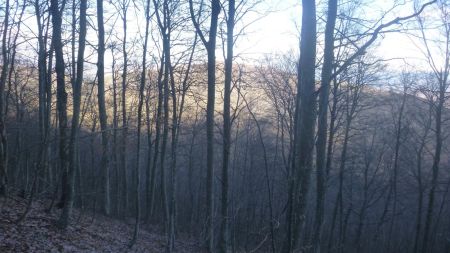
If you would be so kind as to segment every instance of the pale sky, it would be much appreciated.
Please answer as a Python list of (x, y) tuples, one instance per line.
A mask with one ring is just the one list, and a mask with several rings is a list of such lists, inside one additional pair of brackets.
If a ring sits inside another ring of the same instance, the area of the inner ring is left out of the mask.
[[(298, 55), (299, 41), (299, 30), (301, 18), (301, 0), (262, 0), (253, 11), (249, 12), (245, 17), (244, 24), (252, 23), (245, 30), (245, 35), (239, 38), (236, 44), (235, 53), (240, 59), (249, 60), (261, 58), (265, 54), (279, 53)], [(423, 55), (418, 48), (419, 43), (406, 34), (390, 33), (379, 39), (377, 45), (371, 49), (375, 54), (385, 59), (391, 59), (400, 58), (405, 59), (408, 64), (416, 65), (423, 63)], [(390, 9), (393, 5), (393, 1), (383, 0), (374, 0), (370, 2), (363, 0), (362, 1), (368, 2), (357, 9), (362, 13), (368, 13), (366, 19), (379, 19), (382, 13)], [(133, 39), (143, 32), (144, 27), (143, 20), (143, 10), (136, 14), (134, 8), (130, 5), (128, 16), (128, 26), (129, 46)], [(408, 1), (408, 3), (401, 5), (393, 10), (390, 14), (385, 16), (384, 23), (397, 16), (410, 15), (413, 11), (413, 5)], [(36, 26), (35, 17), (28, 17), (26, 20), (26, 27), (22, 27), (24, 33), (29, 32)], [(394, 60), (389, 63), (393, 68), (402, 69), (405, 64), (405, 60)], [(91, 3), (89, 10), (91, 22), (95, 24), (95, 4)], [(95, 44), (96, 39), (96, 35), (92, 28), (88, 28), (88, 39)], [(121, 28), (121, 22), (120, 18), (114, 26), (120, 39), (122, 35)], [(105, 19), (114, 16), (117, 12), (111, 9), (106, 9)], [(222, 50), (218, 49), (217, 57), (219, 61), (222, 60)], [(138, 43), (132, 50), (141, 51), (141, 45)], [(106, 53), (106, 60), (112, 60), (110, 51)], [(319, 0), (317, 9), (319, 13), (323, 8)], [(428, 8), (429, 12), (425, 12), (425, 15), (433, 15), (432, 8)], [(106, 29), (112, 25), (113, 22), (111, 18)], [(149, 53), (152, 51), (152, 40), (150, 43)], [(240, 29), (239, 24), (236, 29)], [(94, 58), (89, 61), (94, 62)]]
[[(298, 52), (299, 44), (299, 31), (301, 24), (301, 7), (300, 0), (267, 0), (260, 8), (273, 10), (252, 25), (248, 29), (249, 33), (246, 37), (239, 40), (237, 44), (237, 51), (250, 58), (259, 58), (262, 54), (279, 53), (287, 53)], [(419, 48), (421, 47), (421, 42), (406, 33), (388, 33), (379, 37), (377, 43), (374, 43), (370, 50), (383, 59), (391, 59), (388, 64), (394, 68), (400, 70), (407, 64), (416, 66), (424, 64), (424, 59), (423, 54)], [(385, 16), (383, 24), (399, 16), (407, 16), (414, 13), (414, 8), (412, 3), (408, 1), (401, 3), (395, 8), (391, 10), (394, 1), (382, 0), (375, 0), (362, 6), (360, 11), (364, 14), (367, 13), (367, 19), (378, 20), (385, 12), (389, 10), (389, 14)], [(433, 7), (428, 6), (422, 15), (426, 16), (435, 15)], [(410, 25), (416, 22), (415, 18), (403, 24), (405, 28)], [(319, 7), (317, 8), (320, 12), (320, 1), (318, 1)], [(430, 37), (437, 35), (435, 34), (430, 33)], [(250, 20), (255, 17), (249, 17)]]
[(253, 13), (247, 17), (247, 20), (258, 20), (248, 27), (248, 31), (246, 36), (240, 39), (237, 43), (237, 54), (242, 53), (249, 57), (258, 57), (264, 54), (277, 53), (286, 53), (293, 50), (298, 52), (299, 42), (299, 34), (298, 30), (301, 19), (301, 8), (300, 1), (296, 0), (268, 0), (260, 4), (259, 8), (261, 9), (259, 16)]

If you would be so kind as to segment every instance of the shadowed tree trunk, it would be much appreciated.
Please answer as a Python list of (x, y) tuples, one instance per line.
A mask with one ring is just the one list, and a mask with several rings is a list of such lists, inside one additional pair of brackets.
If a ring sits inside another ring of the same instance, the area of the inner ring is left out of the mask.
[(98, 34), (97, 65), (98, 91), (97, 95), (98, 97), (98, 105), (100, 124), (102, 140), (102, 151), (101, 162), (100, 167), (103, 172), (103, 211), (106, 215), (110, 215), (110, 186), (109, 165), (108, 148), (109, 150), (108, 141), (109, 137), (107, 121), (107, 117), (105, 99), (105, 80), (104, 65), (105, 43), (105, 35), (103, 13), (103, 0), (97, 0), (97, 16)]
[(9, 65), (7, 39), (9, 23), (9, 18), (10, 1), (6, 0), (5, 9), (5, 13), (3, 25), (2, 43), (2, 47), (1, 51), (2, 55), (2, 66), (0, 76), (0, 196), (6, 196), (8, 192), (7, 179), (7, 167), (8, 163), (7, 152), (7, 140), (6, 131), (4, 110), (6, 102), (5, 99), (5, 88), (6, 84)]
[(206, 161), (207, 178), (206, 179), (206, 189), (207, 215), (208, 231), (206, 235), (208, 251), (211, 253), (215, 251), (214, 236), (214, 163), (214, 117), (215, 95), (216, 69), (216, 58), (215, 54), (216, 46), (216, 40), (218, 23), (218, 19), (221, 8), (219, 0), (212, 0), (211, 5), (211, 11), (209, 31), (207, 41), (195, 16), (193, 6), (193, 1), (189, 0), (191, 18), (197, 32), (207, 51), (207, 81), (208, 85), (207, 94), (206, 127), (207, 150)]
[(121, 179), (118, 161), (118, 155), (119, 157), (118, 150), (118, 116), (117, 85), (116, 63), (116, 59), (114, 53), (115, 45), (110, 45), (112, 60), (111, 66), (112, 76), (113, 101), (113, 123), (112, 152), (112, 161), (115, 173), (116, 180), (115, 181), (116, 186), (115, 187), (116, 200), (115, 207), (115, 214), (118, 218), (120, 215), (120, 205), (121, 201), (120, 188)]
[(418, 253), (420, 246), (420, 237), (422, 229), (423, 204), (424, 200), (424, 188), (422, 166), (423, 168), (424, 149), (426, 148), (427, 140), (431, 127), (432, 123), (432, 108), (430, 108), (429, 113), (428, 120), (426, 121), (425, 130), (423, 134), (420, 139), (419, 149), (416, 151), (417, 163), (416, 167), (417, 169), (417, 174), (416, 179), (417, 177), (418, 191), (417, 208), (416, 221), (416, 226), (414, 241), (413, 253)]
[[(42, 16), (43, 14), (40, 9), (40, 4), (38, 0), (34, 1), (34, 7), (35, 11), (38, 30), (38, 79), (39, 85), (39, 124), (40, 140), (42, 144), (44, 142), (45, 134), (47, 133), (48, 129), (46, 118), (46, 115), (49, 115), (50, 113), (47, 109), (47, 102), (46, 91), (47, 79), (50, 79), (50, 76), (47, 76), (46, 49), (47, 37), (46, 33), (44, 37), (44, 25), (42, 21)], [(43, 147), (46, 153), (47, 147)], [(46, 154), (43, 155), (46, 157)]]
[(316, 115), (315, 74), (316, 46), (316, 5), (315, 0), (302, 0), (302, 23), (300, 45), (300, 58), (298, 68), (297, 96), (294, 128), (295, 133), (294, 138), (294, 153), (291, 174), (289, 178), (289, 195), (287, 215), (288, 229), (282, 252), (289, 253), (295, 251), (300, 234), (300, 230), (304, 223), (307, 204), (307, 199), (310, 183), (310, 178), (313, 162), (314, 138)]
[[(408, 97), (407, 90), (407, 86), (405, 85), (402, 98), (398, 116), (396, 124), (395, 137), (394, 156), (394, 160), (392, 180), (392, 193), (393, 199), (392, 216), (390, 222), (388, 234), (387, 251), (390, 252), (391, 250), (391, 246), (392, 234), (395, 223), (395, 221), (397, 210), (397, 187), (398, 181), (399, 159), (399, 155), (400, 149), (402, 142), (402, 129), (403, 117), (405, 106), (407, 95)], [(394, 250), (395, 252), (395, 247)]]
[(326, 150), (328, 127), (328, 110), (330, 86), (333, 67), (334, 55), (334, 34), (337, 12), (337, 0), (328, 0), (328, 8), (325, 35), (325, 40), (324, 57), (321, 76), (321, 85), (319, 93), (318, 129), (317, 133), (316, 156), (316, 172), (317, 186), (315, 218), (313, 239), (312, 243), (313, 251), (317, 253), (321, 253), (321, 241), (322, 225), (324, 217), (324, 211), (326, 184), (326, 167), (327, 163)]
[(159, 68), (157, 83), (158, 89), (158, 94), (157, 109), (155, 123), (155, 140), (153, 158), (150, 175), (150, 182), (148, 194), (147, 199), (148, 203), (147, 204), (149, 208), (149, 213), (148, 218), (152, 218), (153, 214), (155, 198), (155, 192), (156, 170), (160, 145), (161, 133), (161, 124), (163, 97), (163, 85), (162, 80), (164, 68), (164, 52), (162, 52), (161, 60), (161, 64)]
[[(76, 65), (76, 78), (72, 84), (73, 96), (73, 113), (72, 118), (71, 133), (69, 141), (69, 166), (68, 170), (67, 181), (65, 185), (67, 195), (65, 199), (64, 207), (60, 218), (60, 222), (63, 227), (67, 227), (72, 210), (74, 200), (75, 172), (77, 166), (77, 140), (79, 129), (81, 98), (81, 91), (83, 79), (84, 67), (84, 55), (86, 40), (87, 14), (86, 16), (87, 6), (87, 0), (81, 0), (80, 5), (80, 27), (79, 40), (78, 53)], [(75, 65), (75, 62), (71, 63)]]
[[(67, 132), (68, 128), (67, 111), (67, 93), (65, 87), (65, 67), (63, 51), (63, 45), (61, 36), (62, 30), (62, 19), (57, 0), (52, 0), (51, 3), (50, 9), (52, 16), (53, 31), (52, 38), (52, 43), (54, 47), (55, 55), (55, 66), (57, 86), (57, 106), (59, 130), (59, 158), (60, 170), (62, 173), (62, 182), (63, 188), (68, 189), (66, 186), (69, 182), (67, 176), (69, 165), (69, 159), (70, 161), (68, 146), (68, 139)], [(68, 224), (68, 221), (60, 220), (60, 226), (65, 228)], [(62, 204), (66, 203), (67, 195), (62, 197)]]
[(128, 64), (127, 39), (127, 13), (129, 1), (128, 0), (124, 0), (122, 7), (122, 16), (123, 36), (122, 47), (123, 59), (122, 82), (121, 100), (122, 106), (122, 130), (120, 156), (123, 181), (122, 187), (123, 212), (122, 216), (127, 216), (128, 206), (129, 206), (128, 187), (127, 161), (127, 142), (128, 134), (127, 111), (127, 103), (126, 96), (127, 86)]
[(137, 127), (137, 139), (136, 162), (135, 167), (136, 173), (136, 186), (135, 184), (136, 209), (135, 224), (133, 236), (131, 243), (132, 246), (136, 241), (138, 237), (140, 217), (141, 215), (140, 187), (141, 180), (140, 173), (140, 155), (141, 135), (141, 131), (142, 115), (144, 99), (144, 93), (146, 81), (146, 76), (147, 72), (146, 65), (146, 61), (148, 42), (149, 29), (150, 19), (150, 0), (146, 0), (146, 9), (145, 13), (146, 21), (144, 37), (144, 42), (142, 56), (142, 67), (140, 79), (138, 104)]
[(229, 179), (228, 175), (230, 150), (231, 134), (230, 103), (233, 66), (234, 31), (235, 19), (235, 0), (228, 0), (228, 18), (226, 22), (227, 26), (227, 34), (225, 68), (224, 96), (223, 113), (223, 139), (222, 172), (222, 188), (221, 211), (221, 226), (219, 243), (220, 251), (224, 253), (228, 252), (229, 236), (229, 211), (228, 205)]

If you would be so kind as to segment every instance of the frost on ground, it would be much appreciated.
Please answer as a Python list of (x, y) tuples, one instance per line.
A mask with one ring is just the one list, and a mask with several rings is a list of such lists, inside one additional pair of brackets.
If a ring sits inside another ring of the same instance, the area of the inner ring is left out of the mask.
[[(17, 225), (16, 221), (24, 211), (26, 206), (26, 201), (17, 197), (0, 198), (0, 252), (165, 252), (165, 236), (160, 232), (150, 232), (146, 229), (141, 229), (138, 240), (131, 250), (128, 246), (133, 232), (133, 225), (129, 224), (97, 214), (93, 217), (92, 213), (82, 213), (78, 210), (74, 210), (72, 224), (65, 230), (58, 229), (55, 225), (60, 211), (56, 210), (49, 213), (44, 210), (49, 204), (38, 201), (33, 202), (32, 208), (24, 221)], [(177, 252), (200, 252), (194, 243), (178, 240), (175, 246)]]

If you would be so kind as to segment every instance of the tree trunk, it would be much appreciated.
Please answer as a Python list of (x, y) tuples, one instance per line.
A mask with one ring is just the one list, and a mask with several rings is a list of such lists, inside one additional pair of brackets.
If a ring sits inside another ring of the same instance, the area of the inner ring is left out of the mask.
[[(407, 87), (405, 86), (397, 120), (396, 125), (395, 137), (394, 158), (393, 172), (392, 183), (393, 205), (392, 210), (392, 215), (389, 227), (388, 236), (387, 251), (390, 252), (391, 250), (391, 244), (393, 228), (394, 228), (397, 209), (397, 188), (399, 160), (399, 153), (401, 144), (402, 124), (403, 115), (407, 96)], [(395, 247), (394, 250), (395, 252)]]
[(313, 158), (316, 112), (315, 77), (316, 43), (316, 5), (315, 0), (302, 0), (302, 21), (300, 51), (300, 58), (298, 68), (297, 97), (296, 106), (296, 116), (294, 126), (295, 131), (294, 152), (292, 168), (292, 174), (290, 180), (289, 200), (290, 202), (289, 209), (287, 214), (288, 232), (284, 245), (283, 252), (289, 253), (295, 250), (300, 234), (300, 228), (304, 223), (307, 204), (307, 197), (310, 185), (310, 176), (312, 168)]
[[(68, 180), (65, 185), (67, 195), (65, 199), (64, 207), (60, 218), (60, 222), (63, 227), (67, 227), (72, 210), (74, 200), (75, 174), (77, 166), (77, 142), (79, 127), (81, 100), (81, 91), (83, 79), (84, 67), (84, 55), (86, 40), (87, 18), (86, 11), (87, 13), (87, 0), (81, 0), (80, 5), (80, 29), (78, 51), (76, 66), (76, 78), (72, 84), (73, 96), (73, 113), (72, 118), (71, 133), (69, 141), (69, 165), (67, 179)], [(75, 65), (75, 61), (71, 64)], [(75, 6), (73, 11), (75, 12)], [(73, 28), (75, 28), (74, 24)]]
[(140, 217), (141, 215), (140, 187), (140, 180), (141, 182), (140, 173), (140, 155), (141, 133), (142, 114), (144, 99), (144, 94), (146, 79), (146, 75), (147, 71), (146, 66), (146, 61), (148, 40), (150, 19), (150, 0), (146, 0), (146, 22), (144, 38), (144, 43), (142, 55), (142, 68), (140, 80), (139, 91), (138, 111), (137, 126), (137, 139), (136, 162), (136, 184), (135, 188), (136, 206), (135, 226), (132, 240), (131, 245), (135, 243), (138, 237)]
[(150, 179), (149, 192), (147, 198), (148, 203), (147, 204), (149, 208), (149, 217), (152, 217), (154, 208), (155, 190), (156, 169), (158, 158), (161, 135), (161, 119), (162, 115), (163, 93), (163, 85), (162, 80), (164, 68), (164, 52), (162, 52), (161, 63), (158, 74), (158, 78), (157, 82), (158, 88), (158, 97), (155, 127), (155, 141), (152, 165), (150, 175)]
[(429, 114), (429, 118), (426, 126), (424, 135), (422, 136), (419, 148), (416, 154), (417, 156), (417, 172), (418, 194), (417, 212), (416, 217), (416, 228), (414, 242), (413, 253), (418, 253), (420, 246), (420, 236), (422, 228), (422, 224), (423, 202), (423, 196), (424, 190), (422, 174), (423, 152), (425, 148), (426, 142), (427, 137), (431, 126), (432, 118), (432, 113), (430, 110)]
[(198, 22), (195, 17), (193, 6), (193, 1), (189, 0), (191, 18), (194, 24), (197, 33), (200, 37), (207, 51), (207, 80), (208, 86), (207, 93), (206, 126), (207, 151), (206, 164), (207, 175), (206, 184), (206, 198), (208, 231), (206, 234), (207, 248), (210, 253), (215, 252), (214, 235), (214, 158), (214, 118), (215, 96), (216, 68), (216, 58), (215, 54), (216, 46), (216, 40), (218, 24), (218, 19), (221, 8), (220, 0), (212, 0), (211, 5), (211, 13), (208, 37), (208, 41), (206, 40)]
[[(62, 32), (62, 19), (57, 0), (51, 0), (50, 10), (52, 15), (53, 33), (52, 38), (55, 54), (55, 58), (56, 64), (55, 64), (57, 87), (57, 105), (59, 129), (59, 149), (60, 169), (62, 173), (62, 184), (65, 189), (69, 189), (66, 185), (70, 187), (67, 176), (70, 158), (69, 155), (67, 129), (68, 131), (67, 106), (67, 93), (65, 89), (65, 67), (63, 51), (63, 45), (61, 36)], [(59, 225), (64, 228), (68, 226), (68, 221), (61, 219)], [(62, 204), (66, 203), (67, 195), (62, 197)]]
[(436, 141), (433, 161), (432, 168), (432, 175), (431, 184), (428, 196), (428, 203), (425, 218), (424, 234), (423, 237), (422, 252), (427, 252), (428, 248), (428, 244), (430, 239), (430, 230), (432, 225), (433, 213), (435, 197), (435, 192), (437, 187), (438, 182), (439, 170), (441, 154), (442, 146), (442, 112), (445, 100), (445, 96), (447, 84), (446, 81), (446, 75), (443, 80), (439, 80), (439, 90), (438, 105), (436, 106), (435, 131), (435, 137)]
[(103, 211), (106, 215), (110, 215), (110, 179), (109, 172), (108, 141), (109, 137), (107, 121), (107, 117), (105, 101), (105, 83), (104, 64), (105, 42), (104, 20), (103, 17), (103, 0), (97, 0), (97, 14), (98, 36), (98, 47), (97, 51), (98, 56), (97, 65), (98, 91), (98, 104), (99, 112), (100, 124), (102, 139), (102, 151), (101, 162), (100, 167), (103, 172)]
[(116, 180), (115, 181), (116, 184), (115, 189), (116, 198), (115, 209), (115, 214), (118, 218), (120, 215), (120, 204), (121, 198), (120, 192), (121, 194), (120, 187), (121, 179), (118, 161), (118, 155), (119, 157), (118, 150), (118, 111), (117, 92), (116, 65), (116, 61), (114, 53), (115, 46), (111, 46), (112, 65), (111, 67), (112, 71), (112, 75), (113, 97), (113, 128), (112, 151), (112, 161), (115, 173)]
[(5, 106), (4, 96), (8, 70), (9, 66), (7, 38), (9, 22), (9, 12), (10, 4), (9, 0), (6, 0), (4, 21), (3, 25), (2, 48), (2, 65), (0, 76), (0, 196), (5, 196), (8, 194), (7, 175), (7, 167), (8, 163), (7, 150), (7, 140), (6, 131), (4, 110)]
[(324, 212), (326, 185), (326, 165), (327, 160), (326, 155), (327, 133), (328, 127), (328, 110), (330, 85), (334, 59), (334, 34), (337, 12), (337, 0), (328, 0), (328, 8), (325, 35), (324, 62), (323, 60), (321, 79), (321, 86), (319, 96), (318, 129), (317, 134), (316, 157), (316, 168), (317, 186), (315, 218), (313, 239), (312, 243), (313, 251), (316, 253), (321, 253), (321, 243), (322, 225), (324, 217)]
[(123, 9), (123, 17), (122, 21), (123, 29), (123, 37), (122, 48), (123, 58), (122, 83), (121, 101), (122, 105), (122, 135), (121, 144), (120, 157), (122, 168), (122, 173), (123, 187), (122, 191), (123, 205), (123, 212), (122, 216), (126, 217), (129, 205), (128, 188), (127, 160), (127, 141), (128, 135), (127, 112), (127, 104), (126, 95), (127, 85), (128, 55), (126, 45), (127, 47), (127, 5), (124, 4)]
[(223, 139), (222, 172), (222, 188), (221, 211), (221, 227), (219, 243), (220, 247), (220, 252), (224, 253), (228, 252), (229, 234), (228, 193), (229, 181), (228, 176), (230, 151), (231, 133), (230, 104), (233, 63), (234, 34), (235, 16), (235, 0), (228, 0), (227, 39), (226, 46), (225, 73), (223, 115)]

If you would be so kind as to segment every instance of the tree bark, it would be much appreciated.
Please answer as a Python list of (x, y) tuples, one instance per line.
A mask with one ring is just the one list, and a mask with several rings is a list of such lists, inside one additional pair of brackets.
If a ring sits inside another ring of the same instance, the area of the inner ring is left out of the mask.
[[(61, 15), (62, 9), (60, 12), (57, 0), (51, 0), (50, 10), (52, 15), (53, 32), (52, 39), (52, 43), (54, 47), (55, 57), (55, 66), (57, 86), (57, 105), (59, 129), (59, 157), (60, 169), (62, 173), (62, 184), (65, 189), (69, 189), (65, 186), (69, 184), (67, 176), (70, 158), (69, 155), (67, 129), (68, 131), (67, 106), (67, 93), (65, 87), (65, 67), (63, 51), (63, 45), (61, 36), (62, 32), (62, 19)], [(60, 226), (64, 228), (69, 224), (65, 220), (60, 220)], [(67, 195), (62, 197), (62, 204), (66, 203)]]
[(222, 188), (221, 211), (221, 228), (219, 242), (220, 252), (224, 253), (228, 252), (229, 236), (229, 210), (228, 206), (229, 178), (228, 174), (229, 166), (230, 147), (231, 137), (231, 128), (230, 107), (231, 87), (233, 67), (233, 60), (234, 36), (235, 14), (235, 0), (229, 0), (228, 2), (227, 33), (225, 68), (224, 94), (223, 115), (223, 147), (222, 154)]
[(128, 5), (124, 3), (122, 10), (123, 12), (122, 24), (123, 28), (123, 37), (122, 48), (123, 58), (122, 83), (121, 99), (122, 107), (122, 132), (120, 156), (122, 170), (123, 190), (122, 188), (123, 208), (123, 216), (126, 216), (128, 209), (129, 204), (128, 189), (127, 159), (127, 142), (128, 134), (127, 111), (127, 103), (126, 96), (127, 86), (128, 62), (127, 41), (127, 11)]
[[(84, 55), (86, 40), (87, 18), (87, 0), (80, 0), (80, 27), (78, 51), (76, 66), (76, 79), (75, 79), (72, 87), (73, 93), (73, 113), (72, 118), (71, 133), (69, 141), (69, 165), (67, 178), (68, 182), (64, 185), (67, 195), (65, 199), (64, 207), (60, 219), (60, 223), (63, 227), (67, 227), (72, 212), (72, 208), (74, 201), (75, 174), (77, 167), (77, 140), (79, 129), (79, 125), (81, 102), (81, 90), (83, 81), (84, 65)], [(75, 65), (75, 62), (71, 63)], [(75, 7), (73, 11), (75, 12)]]
[(103, 172), (103, 211), (106, 215), (110, 215), (110, 178), (109, 174), (110, 170), (109, 166), (108, 147), (109, 149), (108, 142), (109, 137), (106, 108), (105, 101), (105, 80), (104, 65), (105, 43), (105, 35), (103, 13), (103, 0), (97, 0), (97, 18), (98, 32), (97, 67), (98, 89), (98, 106), (102, 139), (102, 151), (101, 162), (100, 167)]
[(6, 0), (4, 21), (3, 24), (2, 47), (1, 51), (2, 55), (2, 61), (3, 65), (1, 69), (0, 78), (0, 196), (7, 196), (8, 192), (7, 165), (8, 165), (7, 148), (7, 141), (4, 110), (6, 104), (4, 100), (5, 93), (5, 89), (9, 65), (7, 39), (9, 23), (9, 15), (10, 1)]
[(325, 40), (324, 57), (321, 76), (321, 85), (319, 95), (318, 125), (316, 151), (316, 189), (317, 187), (315, 218), (313, 240), (312, 242), (313, 252), (317, 253), (321, 253), (321, 241), (322, 227), (324, 216), (324, 211), (326, 187), (326, 161), (327, 163), (326, 153), (328, 122), (328, 113), (329, 97), (331, 78), (333, 68), (334, 56), (334, 34), (337, 12), (337, 0), (328, 0), (328, 8), (325, 35)]
[(208, 85), (207, 94), (206, 127), (207, 150), (206, 167), (207, 172), (206, 187), (206, 196), (208, 232), (206, 234), (206, 238), (208, 250), (211, 253), (215, 251), (214, 238), (214, 159), (214, 118), (215, 96), (216, 68), (216, 59), (215, 55), (217, 30), (218, 24), (218, 18), (221, 8), (219, 0), (212, 0), (211, 5), (211, 13), (208, 40), (206, 40), (198, 22), (195, 17), (193, 6), (193, 1), (189, 0), (191, 18), (194, 24), (197, 33), (205, 46), (207, 53), (207, 81)]
[(289, 204), (287, 216), (288, 228), (288, 233), (283, 248), (283, 252), (289, 253), (295, 251), (300, 234), (300, 228), (304, 223), (307, 204), (307, 199), (310, 183), (310, 175), (312, 170), (316, 114), (315, 75), (316, 45), (317, 41), (316, 36), (316, 5), (315, 0), (302, 0), (302, 21), (300, 51), (300, 58), (298, 68), (297, 96), (294, 129), (295, 129), (294, 144), (294, 152), (291, 177), (289, 181), (290, 188), (289, 193)]

